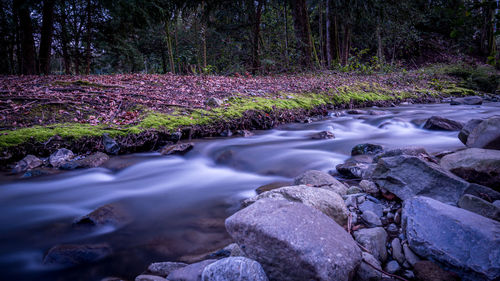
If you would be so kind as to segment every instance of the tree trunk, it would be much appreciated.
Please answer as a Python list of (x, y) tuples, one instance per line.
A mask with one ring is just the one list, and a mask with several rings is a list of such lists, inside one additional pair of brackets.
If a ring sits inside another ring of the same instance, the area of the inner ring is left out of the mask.
[(90, 74), (90, 69), (92, 57), (91, 51), (92, 33), (92, 11), (91, 0), (87, 0), (87, 7), (86, 11), (87, 15), (86, 40), (85, 59), (86, 61), (85, 72), (87, 75)]
[(308, 22), (309, 22), (306, 4), (305, 0), (292, 0), (290, 1), (293, 13), (295, 31), (297, 39), (298, 48), (301, 54), (300, 59), (300, 64), (307, 68), (312, 68), (312, 46), (311, 37), (309, 32), (310, 30)]
[(252, 52), (252, 74), (256, 73), (260, 67), (259, 48), (260, 28), (262, 12), (264, 1), (265, 0), (257, 0), (257, 6), (255, 7), (253, 3), (255, 1), (251, 0), (252, 6), (252, 8), (254, 12), (253, 33)]
[(62, 2), (60, 15), (61, 37), (60, 39), (61, 47), (63, 58), (65, 73), (67, 75), (71, 74), (71, 61), (69, 52), (68, 41), (68, 37), (67, 23), (66, 25), (67, 20), (66, 7), (63, 0)]
[(283, 2), (284, 8), (284, 15), (285, 33), (285, 64), (287, 71), (289, 67), (289, 62), (288, 43), (288, 17), (287, 4), (287, 0), (284, 0), (284, 4)]
[(349, 23), (346, 23), (344, 27), (344, 33), (343, 44), (342, 65), (346, 65), (348, 62), (350, 49), (351, 31), (351, 27)]
[(31, 75), (36, 74), (36, 66), (35, 51), (33, 35), (33, 31), (29, 8), (28, 5), (28, 1), (22, 0), (15, 0), (13, 4), (19, 18), (20, 35), (21, 47), (21, 73), (24, 74)]
[(168, 21), (167, 21), (165, 25), (166, 28), (167, 44), (169, 55), (170, 69), (171, 73), (175, 74), (175, 67), (173, 50), (172, 43), (172, 38), (170, 32), (170, 27)]
[(323, 9), (324, 11), (323, 5), (323, 1), (320, 1), (318, 8), (319, 20), (319, 25), (318, 23), (319, 31), (319, 38), (320, 58), (320, 63), (323, 67), (325, 63), (325, 50), (323, 42), (324, 42), (323, 23)]
[(45, 0), (43, 3), (43, 14), (42, 16), (43, 20), (41, 32), (41, 37), (39, 53), (40, 68), (40, 72), (44, 74), (50, 74), (50, 64), (52, 41), (53, 28), (54, 16), (54, 10), (55, 0)]
[(382, 38), (381, 33), (381, 29), (380, 24), (377, 24), (376, 30), (377, 44), (377, 56), (380, 63), (383, 63), (385, 60), (383, 51)]

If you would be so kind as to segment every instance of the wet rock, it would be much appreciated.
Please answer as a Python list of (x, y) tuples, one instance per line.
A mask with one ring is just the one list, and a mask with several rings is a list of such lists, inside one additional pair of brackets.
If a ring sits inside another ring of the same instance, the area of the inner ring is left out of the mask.
[(446, 271), (438, 266), (438, 265), (430, 261), (418, 261), (414, 266), (414, 270), (416, 279), (420, 281), (426, 281), (430, 280), (437, 281), (460, 281), (460, 278), (455, 274), (451, 272)]
[(346, 112), (347, 114), (358, 115), (367, 114), (367, 111), (356, 109), (350, 109), (352, 110), (347, 110)]
[(248, 257), (257, 261), (261, 264), (270, 280), (351, 280), (357, 267), (361, 261), (361, 252), (352, 238), (345, 230), (327, 216), (313, 208), (302, 204), (293, 202), (263, 199), (236, 213), (226, 220), (226, 229), (236, 242), (243, 247)]
[(409, 248), (410, 247), (406, 244), (403, 245), (403, 250), (406, 262), (407, 262), (412, 266), (413, 266), (421, 259)]
[(335, 137), (335, 136), (332, 132), (328, 131), (323, 131), (316, 133), (312, 135), (311, 134), (311, 139), (334, 139)]
[(396, 238), (391, 241), (392, 255), (393, 259), (397, 261), (398, 263), (402, 264), (406, 261), (401, 244), (399, 238)]
[(163, 155), (182, 155), (190, 151), (194, 146), (194, 144), (192, 143), (181, 143), (173, 145), (168, 145), (164, 147), (160, 150), (160, 153)]
[(423, 127), (424, 129), (433, 130), (455, 131), (459, 131), (462, 129), (463, 125), (462, 123), (448, 119), (441, 117), (437, 116), (433, 116), (427, 120)]
[(391, 157), (403, 155), (410, 156), (415, 156), (423, 159), (427, 159), (431, 158), (431, 157), (424, 148), (418, 147), (408, 147), (406, 148), (400, 148), (387, 151), (383, 153), (378, 154), (373, 158), (373, 162), (377, 162), (381, 158)]
[(206, 260), (196, 263), (191, 264), (173, 271), (167, 276), (167, 280), (172, 281), (198, 281), (202, 280), (202, 274), (205, 267), (217, 261), (217, 260), (213, 259), (209, 259), (211, 260)]
[(249, 137), (254, 135), (255, 134), (250, 131), (246, 130), (238, 130), (234, 133), (236, 133), (236, 135), (244, 137)]
[(348, 159), (342, 164), (337, 165), (336, 168), (339, 174), (349, 178), (370, 178), (375, 165), (371, 163), (373, 163), (373, 156), (369, 155), (358, 155), (352, 157)]
[(120, 147), (118, 143), (112, 138), (107, 134), (103, 134), (102, 139), (103, 145), (106, 152), (107, 153), (113, 155), (117, 155), (120, 150)]
[(341, 196), (334, 192), (326, 189), (309, 187), (305, 185), (301, 185), (295, 186), (284, 187), (266, 192), (254, 197), (248, 199), (243, 202), (243, 206), (249, 206), (257, 201), (265, 198), (275, 200), (285, 200), (293, 202), (298, 202), (314, 208), (320, 211), (334, 220), (340, 225), (346, 225), (347, 223), (348, 211), (344, 202)]
[(430, 198), (419, 196), (404, 202), (403, 217), (403, 223), (409, 245), (418, 255), (440, 262), (449, 267), (463, 278), (471, 280), (492, 280), (500, 276), (500, 223), (465, 210), (445, 204)]
[(220, 134), (220, 136), (225, 137), (231, 137), (233, 134), (231, 130), (230, 129), (227, 129), (223, 130)]
[(65, 163), (71, 160), (74, 156), (73, 152), (70, 150), (63, 148), (62, 148), (51, 154), (49, 158), (49, 162), (53, 167), (58, 168), (64, 164)]
[(235, 280), (244, 281), (267, 281), (268, 279), (262, 267), (258, 262), (244, 257), (229, 257), (217, 261), (205, 267), (202, 274), (202, 281), (237, 281)]
[(380, 145), (366, 143), (364, 144), (359, 144), (353, 147), (351, 151), (351, 156), (362, 155), (375, 155), (383, 152), (384, 150), (382, 146)]
[(123, 206), (116, 204), (107, 204), (96, 209), (90, 213), (82, 217), (77, 219), (74, 223), (74, 225), (81, 226), (100, 226), (107, 225), (118, 226), (122, 226), (130, 222), (131, 218), (129, 214)]
[(358, 206), (359, 210), (363, 212), (367, 211), (371, 211), (374, 213), (379, 217), (383, 216), (383, 208), (381, 205), (368, 200), (364, 202)]
[(52, 247), (44, 258), (43, 263), (48, 264), (64, 266), (74, 266), (82, 264), (94, 262), (102, 259), (112, 254), (112, 248), (107, 244), (89, 244), (77, 245), (67, 244), (65, 245), (59, 245)]
[(67, 162), (60, 166), (61, 169), (66, 170), (71, 170), (79, 168), (93, 168), (98, 167), (102, 165), (107, 161), (109, 160), (109, 156), (104, 153), (100, 152), (99, 152), (92, 154), (82, 159)]
[(500, 116), (494, 116), (484, 120), (475, 127), (472, 130), (468, 136), (466, 145), (469, 147), (476, 148), (495, 149), (500, 150)]
[(440, 162), (441, 166), (462, 178), (470, 182), (477, 183), (482, 185), (491, 187), (497, 190), (500, 190), (500, 150), (496, 150), (475, 148), (471, 148), (463, 150), (444, 156)]
[(256, 193), (259, 194), (263, 193), (264, 192), (287, 186), (291, 186), (294, 184), (290, 182), (273, 182), (259, 187), (256, 189)]
[[(380, 270), (382, 270), (380, 262), (374, 257), (370, 254), (365, 252), (362, 252), (362, 261), (356, 273), (356, 275), (355, 280), (360, 281), (368, 281), (381, 280), (382, 278), (381, 272), (376, 270), (372, 267), (373, 266)], [(371, 266), (369, 264), (373, 265)]]
[(374, 213), (370, 211), (366, 211), (362, 213), (362, 216), (361, 216), (365, 224), (369, 227), (375, 227), (382, 226), (382, 223), (379, 217)]
[(467, 140), (472, 130), (484, 120), (481, 119), (472, 119), (468, 121), (461, 130), (458, 135), (458, 137), (463, 144), (467, 144)]
[(404, 201), (417, 195), (421, 195), (433, 198), (447, 203), (456, 204), (461, 196), (469, 185), (467, 182), (456, 176), (438, 165), (413, 156), (400, 155), (402, 156), (389, 157), (380, 159), (374, 172), (373, 177), (378, 186), (394, 194)]
[(19, 173), (36, 168), (42, 165), (43, 161), (37, 157), (33, 155), (28, 155), (18, 162), (13, 170), (14, 173)]
[(361, 229), (354, 232), (355, 240), (368, 250), (374, 257), (383, 262), (387, 259), (387, 252), (386, 248), (387, 238), (387, 234), (385, 230), (381, 227), (374, 227), (376, 228)]
[(450, 105), (480, 105), (483, 103), (483, 99), (481, 97), (475, 96), (470, 96), (466, 97), (460, 98), (455, 98), (451, 100)]
[(307, 185), (324, 188), (338, 193), (340, 195), (345, 195), (347, 191), (347, 187), (343, 184), (330, 175), (324, 172), (315, 170), (309, 170), (300, 175), (294, 179), (294, 185)]
[(176, 262), (157, 262), (149, 265), (147, 271), (148, 274), (160, 276), (167, 276), (173, 271), (184, 267), (188, 265), (186, 263)]
[(213, 107), (217, 107), (222, 105), (222, 100), (219, 99), (214, 97), (212, 97), (208, 98), (205, 102), (205, 105), (208, 106)]
[(376, 184), (371, 181), (366, 180), (362, 180), (359, 184), (359, 185), (363, 191), (369, 194), (377, 194), (379, 191), (378, 186), (377, 188)]
[(463, 209), (470, 211), (485, 217), (498, 221), (500, 221), (500, 208), (499, 208), (491, 203), (484, 200), (478, 197), (468, 194), (464, 194), (466, 195), (462, 196), (458, 203), (458, 206)]
[(142, 274), (142, 275), (137, 276), (135, 279), (135, 281), (166, 281), (168, 280), (164, 278), (159, 276), (153, 275)]

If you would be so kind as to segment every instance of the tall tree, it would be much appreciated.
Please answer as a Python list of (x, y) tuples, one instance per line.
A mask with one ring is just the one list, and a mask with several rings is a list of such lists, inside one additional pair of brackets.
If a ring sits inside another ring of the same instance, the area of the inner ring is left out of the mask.
[(20, 38), (21, 48), (21, 58), (17, 58), (21, 60), (21, 73), (31, 75), (36, 73), (36, 67), (35, 48), (33, 34), (33, 30), (31, 18), (30, 14), (29, 3), (27, 0), (14, 0), (13, 4), (15, 9), (18, 16)]
[(253, 28), (252, 59), (252, 72), (254, 75), (260, 67), (259, 47), (260, 37), (260, 29), (262, 13), (263, 8), (264, 0), (257, 0), (257, 5), (255, 6), (253, 0), (251, 0), (252, 4), (251, 6), (254, 15), (253, 20)]
[(42, 20), (43, 20), (41, 32), (41, 38), (39, 52), (40, 72), (46, 74), (50, 74), (50, 62), (52, 45), (52, 41), (54, 25), (54, 10), (55, 0), (45, 0), (43, 3)]
[(307, 68), (312, 68), (312, 42), (310, 32), (309, 21), (309, 17), (307, 11), (306, 0), (292, 0), (290, 1), (292, 9), (294, 21), (294, 25), (297, 41), (297, 45), (300, 52), (300, 64)]

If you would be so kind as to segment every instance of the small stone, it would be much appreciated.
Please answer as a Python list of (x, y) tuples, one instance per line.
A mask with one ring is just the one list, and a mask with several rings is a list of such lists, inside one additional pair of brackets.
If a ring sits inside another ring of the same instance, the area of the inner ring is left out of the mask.
[(247, 130), (238, 130), (234, 133), (236, 133), (236, 135), (244, 137), (249, 137), (254, 135), (255, 134)]
[(410, 270), (405, 270), (402, 275), (407, 279), (411, 280), (415, 278), (414, 272)]
[(167, 280), (172, 281), (197, 281), (201, 280), (202, 274), (205, 267), (217, 261), (214, 259), (209, 259), (211, 260), (206, 260), (188, 265), (173, 271), (167, 276)]
[(387, 263), (385, 267), (385, 271), (387, 271), (389, 273), (393, 274), (400, 270), (401, 268), (397, 261), (393, 260)]
[(356, 277), (354, 280), (362, 281), (381, 280), (382, 277), (381, 272), (373, 268), (372, 266), (380, 270), (382, 269), (379, 261), (374, 257), (370, 254), (365, 252), (362, 252), (362, 257), (363, 259), (357, 271), (356, 272)]
[(386, 248), (387, 238), (387, 234), (385, 230), (381, 227), (375, 227), (377, 228), (361, 229), (354, 232), (354, 236), (356, 241), (362, 245), (375, 257), (379, 260), (383, 262), (387, 259), (387, 252)]
[(187, 264), (186, 263), (176, 262), (157, 262), (149, 265), (147, 271), (148, 274), (160, 276), (167, 276), (173, 271), (181, 268), (187, 266)]
[(169, 145), (168, 145), (164, 147), (160, 150), (160, 153), (163, 155), (172, 155), (176, 154), (178, 155), (182, 155), (190, 151), (194, 146), (194, 144), (192, 143), (179, 143), (181, 144)]
[(255, 190), (257, 194), (260, 194), (264, 192), (279, 188), (293, 185), (293, 183), (289, 182), (271, 182), (273, 183), (266, 184), (259, 187)]
[(401, 222), (401, 210), (398, 210), (394, 216), (394, 222), (399, 225)]
[(369, 200), (365, 201), (357, 207), (359, 208), (361, 212), (370, 211), (374, 213), (379, 217), (383, 216), (383, 209), (381, 205), (373, 202)]
[(395, 215), (393, 213), (389, 212), (389, 214), (388, 212), (386, 216), (388, 220), (389, 221), (394, 221)]
[(116, 204), (106, 204), (94, 210), (90, 213), (84, 216), (77, 219), (73, 224), (81, 226), (85, 225), (90, 226), (101, 226), (105, 225), (122, 226), (130, 222), (131, 220), (131, 216), (123, 206)]
[(361, 193), (362, 191), (359, 187), (355, 186), (351, 186), (349, 189), (348, 187), (347, 194), (354, 194)]
[(405, 261), (405, 257), (403, 253), (403, 252), (399, 238), (396, 238), (392, 240), (391, 244), (392, 252), (392, 258), (398, 261), (398, 263), (403, 264)]
[(379, 190), (375, 183), (371, 181), (367, 180), (362, 180), (359, 184), (359, 185), (364, 192), (371, 194), (376, 194), (380, 191)]
[(405, 245), (404, 243), (403, 247), (403, 251), (405, 256), (406, 261), (412, 266), (414, 266), (419, 260), (420, 262), (420, 258), (415, 254), (413, 252), (406, 243)]
[(213, 97), (208, 98), (205, 102), (205, 105), (208, 106), (213, 107), (217, 107), (222, 105), (222, 101), (220, 99)]
[(231, 137), (233, 134), (231, 130), (230, 129), (226, 129), (224, 130), (219, 134), (223, 137)]
[(397, 235), (399, 232), (399, 230), (397, 226), (393, 223), (391, 223), (387, 228), (387, 232), (391, 235)]
[(234, 243), (231, 244), (223, 248), (223, 250), (227, 251), (230, 253), (229, 257), (245, 256), (245, 254), (244, 252), (238, 244)]
[(382, 223), (379, 217), (374, 213), (370, 211), (365, 211), (367, 212), (363, 212), (362, 217), (363, 220), (368, 227), (375, 227), (382, 226)]
[(358, 196), (356, 199), (358, 204), (361, 204), (365, 202), (366, 198), (365, 196)]
[(149, 275), (144, 274), (137, 276), (135, 279), (135, 281), (166, 281), (168, 280), (164, 278), (159, 276), (153, 275)]
[(424, 128), (430, 130), (436, 130), (455, 131), (459, 131), (462, 129), (463, 125), (462, 123), (448, 119), (442, 117), (436, 116), (432, 116), (432, 117), (428, 119), (424, 125)]
[(357, 201), (356, 196), (347, 196), (345, 200), (345, 203), (347, 207), (352, 207), (357, 208)]

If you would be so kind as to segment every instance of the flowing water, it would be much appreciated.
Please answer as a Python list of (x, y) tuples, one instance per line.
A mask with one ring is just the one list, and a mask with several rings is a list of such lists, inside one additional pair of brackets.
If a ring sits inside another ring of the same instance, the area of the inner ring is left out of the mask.
[[(241, 199), (255, 195), (254, 189), (261, 185), (277, 181), (293, 181), (293, 177), (308, 169), (331, 170), (348, 158), (352, 147), (360, 143), (375, 143), (390, 148), (413, 146), (425, 147), (431, 153), (464, 147), (457, 138), (457, 132), (431, 131), (422, 129), (422, 121), (434, 114), (460, 121), (500, 114), (500, 103), (486, 103), (481, 106), (452, 106), (445, 104), (400, 106), (392, 108), (370, 108), (382, 115), (345, 115), (338, 117), (333, 116), (307, 124), (289, 124), (273, 130), (259, 131), (250, 137), (204, 139), (196, 142), (195, 148), (184, 156), (162, 156), (157, 153), (135, 154), (113, 158), (109, 167), (73, 171), (53, 176), (13, 181), (4, 180), (0, 187), (0, 280), (97, 280), (109, 276), (117, 276), (131, 280), (155, 261), (195, 260), (198, 255), (220, 248), (232, 242), (224, 229), (224, 219), (237, 210)], [(113, 248), (113, 255), (98, 262), (67, 269), (44, 265), (43, 258), (48, 249), (57, 244), (82, 244), (107, 243)], [(71, 225), (74, 220), (107, 203), (114, 203), (126, 210), (130, 219), (127, 223), (119, 227), (84, 228)], [(336, 139), (314, 140), (309, 137), (318, 131), (332, 131)]]

